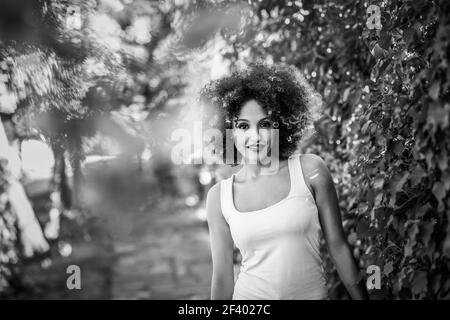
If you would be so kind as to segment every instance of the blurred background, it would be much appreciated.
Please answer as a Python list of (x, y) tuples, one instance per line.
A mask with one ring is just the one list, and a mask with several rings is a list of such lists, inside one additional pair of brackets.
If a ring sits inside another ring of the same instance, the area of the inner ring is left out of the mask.
[[(209, 299), (212, 268), (204, 197), (211, 186), (240, 168), (205, 164), (202, 141), (195, 126), (210, 112), (198, 103), (198, 92), (204, 84), (252, 61), (283, 62), (297, 66), (324, 99), (324, 115), (315, 125), (316, 134), (299, 146), (300, 151), (319, 154), (325, 159), (335, 180), (348, 239), (363, 274), (368, 265), (378, 265), (382, 273), (382, 288), (369, 292), (374, 299), (450, 299), (450, 241), (449, 90), (449, 3), (445, 1), (339, 1), (99, 0), (73, 1), (45, 0), (1, 0), (0, 11), (0, 299)], [(323, 245), (330, 295), (333, 299), (349, 299)], [(181, 132), (191, 142), (181, 164), (173, 163), (174, 132)], [(80, 266), (82, 290), (69, 290), (66, 283), (68, 265)], [(240, 257), (236, 249), (235, 260), (237, 273)]]

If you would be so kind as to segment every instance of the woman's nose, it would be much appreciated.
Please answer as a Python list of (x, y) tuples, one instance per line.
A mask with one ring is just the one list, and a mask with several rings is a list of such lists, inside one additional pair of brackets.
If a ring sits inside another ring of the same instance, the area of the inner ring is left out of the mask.
[(260, 140), (261, 139), (259, 129), (254, 127), (249, 130), (248, 131), (248, 136), (247, 136), (249, 141), (256, 143), (258, 143)]

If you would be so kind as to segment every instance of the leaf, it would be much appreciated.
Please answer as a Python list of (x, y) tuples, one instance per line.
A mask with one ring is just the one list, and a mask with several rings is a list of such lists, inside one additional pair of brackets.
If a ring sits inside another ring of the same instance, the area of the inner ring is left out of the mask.
[(417, 185), (424, 176), (425, 178), (425, 172), (420, 164), (417, 164), (412, 172), (410, 177), (412, 185)]
[(432, 191), (433, 194), (439, 202), (442, 202), (442, 200), (445, 196), (446, 193), (445, 186), (442, 182), (438, 181), (434, 183)]
[(389, 184), (389, 189), (397, 192), (401, 190), (404, 184), (407, 180), (409, 176), (410, 173), (409, 172), (405, 172), (402, 174), (396, 174), (391, 180)]
[(444, 130), (448, 128), (449, 124), (450, 104), (446, 104), (443, 106), (439, 103), (435, 102), (431, 102), (427, 112), (427, 122), (431, 124), (435, 129), (439, 127)]
[(439, 169), (443, 172), (447, 169), (448, 165), (448, 157), (447, 155), (445, 150), (441, 150), (437, 157), (437, 162)]
[(383, 274), (387, 276), (393, 271), (393, 263), (394, 262), (390, 261), (389, 262), (385, 264), (383, 271)]
[(440, 88), (440, 83), (439, 81), (435, 81), (431, 86), (428, 91), (429, 94), (432, 99), (436, 101), (437, 100), (438, 100)]
[(374, 203), (375, 206), (377, 206), (381, 204), (383, 197), (383, 193), (381, 192), (382, 193), (378, 193), (375, 198)]
[(424, 245), (427, 246), (430, 240), (432, 234), (434, 230), (434, 226), (437, 224), (436, 220), (433, 220), (431, 221), (421, 225), (421, 238)]
[(357, 214), (361, 214), (365, 213), (368, 209), (369, 207), (367, 203), (366, 202), (362, 202), (358, 204), (357, 211), (356, 209)]
[(381, 34), (379, 42), (378, 42), (381, 48), (388, 50), (390, 46), (391, 40), (391, 35), (388, 33), (385, 32)]
[(423, 271), (415, 271), (413, 277), (411, 290), (414, 295), (422, 293), (427, 291), (427, 282), (428, 284), (427, 277), (427, 273)]
[(358, 222), (356, 231), (359, 237), (359, 238), (363, 238), (367, 237), (367, 236), (369, 229), (369, 222), (364, 219), (362, 219)]
[[(382, 147), (385, 147), (387, 142), (387, 140), (384, 136), (380, 135), (379, 135), (377, 139), (377, 144)], [(387, 126), (386, 128), (383, 124), (385, 122), (384, 119), (382, 123), (383, 127), (383, 130), (386, 130)]]
[(426, 204), (422, 206), (418, 209), (416, 214), (416, 218), (422, 218), (428, 211), (429, 210), (434, 208), (428, 203), (426, 203)]
[(390, 68), (387, 67), (390, 66), (391, 61), (389, 60), (391, 59), (386, 59), (386, 61), (384, 61), (384, 62), (381, 66), (379, 70), (379, 74), (378, 77), (380, 78), (384, 76), (384, 75)]
[(401, 269), (400, 272), (398, 272), (396, 276), (397, 280), (397, 282), (396, 280), (393, 286), (393, 289), (394, 293), (398, 294), (401, 290), (403, 286), (403, 280), (404, 280), (406, 276), (405, 274), (405, 270), (403, 269)]
[(372, 207), (374, 203), (375, 194), (374, 193), (373, 189), (369, 189), (367, 192), (366, 199), (367, 202), (369, 207)]
[(349, 244), (354, 245), (356, 243), (357, 239), (357, 234), (356, 232), (352, 232), (348, 237), (348, 240)]
[(416, 239), (416, 235), (419, 233), (419, 229), (417, 225), (418, 224), (413, 224), (413, 225), (409, 227), (408, 231), (408, 235), (410, 239), (414, 240)]
[(394, 154), (398, 156), (400, 156), (402, 153), (404, 149), (404, 141), (400, 140), (394, 142), (393, 149)]
[(442, 276), (441, 274), (434, 274), (431, 281), (431, 287), (433, 291), (434, 294), (437, 294), (440, 288), (440, 284)]
[(392, 219), (392, 208), (386, 207), (380, 207), (375, 210), (375, 216), (378, 222), (379, 222), (379, 226), (380, 228), (384, 228), (388, 222), (388, 221)]
[(375, 189), (382, 189), (384, 184), (384, 179), (382, 175), (377, 175), (377, 176), (374, 181), (373, 185)]
[(365, 135), (367, 133), (369, 126), (371, 123), (370, 121), (366, 121), (362, 127), (361, 128), (361, 133)]
[(447, 191), (450, 190), (450, 172), (446, 172), (444, 173), (442, 178), (445, 186), (445, 190)]
[(417, 37), (417, 33), (415, 29), (411, 28), (404, 32), (404, 37), (403, 37), (405, 41), (408, 46), (411, 44), (416, 42)]
[(345, 89), (342, 97), (342, 101), (345, 102), (348, 100), (349, 92), (350, 94), (351, 87), (349, 87)]
[(414, 240), (408, 239), (404, 249), (404, 255), (405, 257), (409, 257), (412, 256), (413, 250), (413, 248), (416, 243), (416, 241)]

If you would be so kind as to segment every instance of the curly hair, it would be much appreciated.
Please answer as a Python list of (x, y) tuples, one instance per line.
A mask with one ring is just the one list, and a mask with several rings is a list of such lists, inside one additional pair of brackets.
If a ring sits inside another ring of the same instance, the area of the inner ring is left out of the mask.
[(258, 102), (269, 117), (273, 122), (273, 128), (279, 129), (279, 150), (280, 160), (286, 159), (295, 152), (301, 140), (313, 132), (313, 122), (319, 116), (322, 103), (321, 97), (309, 84), (301, 73), (295, 67), (283, 64), (268, 65), (262, 62), (252, 63), (242, 69), (234, 71), (231, 75), (207, 83), (200, 91), (200, 101), (215, 107), (216, 116), (214, 121), (210, 121), (210, 125), (220, 128), (223, 134), (223, 151), (221, 151), (224, 160), (227, 159), (227, 146), (232, 145), (234, 149), (232, 154), (234, 154), (233, 165), (237, 164), (237, 154), (234, 143), (227, 144), (227, 140), (232, 138), (229, 133), (232, 128), (232, 120), (236, 119), (243, 105), (253, 99)]

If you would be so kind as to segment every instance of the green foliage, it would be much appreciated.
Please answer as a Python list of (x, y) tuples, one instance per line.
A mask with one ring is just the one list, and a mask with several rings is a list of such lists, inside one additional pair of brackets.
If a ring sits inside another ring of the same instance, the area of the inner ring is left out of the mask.
[[(252, 1), (245, 28), (240, 34), (223, 33), (231, 48), (225, 56), (233, 61), (240, 59), (251, 61), (258, 59), (286, 62), (298, 66), (317, 90), (323, 94), (326, 106), (325, 115), (316, 125), (317, 135), (305, 148), (322, 156), (328, 163), (337, 187), (346, 231), (356, 258), (362, 270), (373, 263), (381, 267), (382, 273), (382, 289), (370, 292), (373, 299), (450, 299), (449, 231), (447, 231), (450, 211), (450, 169), (449, 165), (450, 143), (449, 117), (450, 113), (448, 68), (450, 39), (449, 1), (430, 1), (289, 1)], [(327, 258), (330, 274), (330, 289), (333, 297), (340, 298), (345, 294), (328, 256)], [(367, 25), (369, 5), (378, 5), (381, 13), (381, 29), (371, 28)]]
[(8, 174), (6, 166), (6, 160), (0, 158), (0, 297), (9, 295), (14, 288), (13, 284), (16, 274), (16, 266), (18, 261), (17, 246), (17, 238), (16, 217), (12, 214), (7, 194), (8, 182), (7, 180)]
[[(0, 2), (0, 112), (9, 114), (14, 113), (13, 120), (18, 137), (23, 138), (36, 135), (38, 129), (62, 150), (70, 150), (79, 163), (81, 146), (81, 136), (92, 134), (93, 127), (89, 120), (80, 125), (81, 119), (91, 119), (93, 114), (110, 110), (115, 107), (110, 105), (111, 91), (120, 92), (117, 82), (122, 80), (121, 73), (123, 68), (117, 58), (86, 25), (81, 21), (73, 21), (72, 26), (68, 24), (71, 8), (77, 8), (81, 11), (79, 17), (83, 19), (90, 16), (94, 9), (93, 2), (39, 0), (35, 1), (15, 1), (7, 0)], [(0, 234), (0, 294), (8, 294), (16, 288), (13, 282), (20, 249), (17, 242), (15, 216), (9, 206), (7, 190), (7, 174), (5, 165), (1, 162), (0, 181)], [(36, 117), (41, 123), (35, 123)], [(94, 69), (92, 65), (100, 67)]]
[[(141, 149), (142, 140), (132, 141), (126, 131), (138, 131), (145, 125), (139, 126), (138, 121), (123, 121), (129, 114), (132, 119), (158, 116), (163, 113), (168, 100), (179, 95), (188, 79), (177, 73), (186, 61), (180, 61), (172, 53), (172, 46), (179, 38), (179, 32), (186, 16), (185, 10), (192, 12), (189, 1), (156, 1), (138, 0), (131, 2), (96, 0), (85, 1), (69, 0), (1, 0), (0, 5), (0, 113), (10, 113), (18, 139), (36, 137), (41, 133), (51, 145), (57, 159), (67, 152), (72, 162), (74, 190), (78, 187), (81, 176), (80, 164), (84, 156), (83, 139), (94, 135), (103, 123), (109, 124), (109, 134), (123, 139), (130, 150)], [(12, 271), (3, 251), (0, 261), (1, 274)], [(1, 247), (15, 254), (20, 250), (2, 237)], [(5, 220), (3, 226), (10, 235), (15, 235), (15, 228)], [(0, 171), (0, 188), (6, 188), (6, 172)], [(3, 219), (13, 218), (12, 214), (7, 209), (1, 211)], [(2, 200), (6, 207), (7, 197), (3, 191)], [(122, 113), (109, 113), (119, 109)]]

